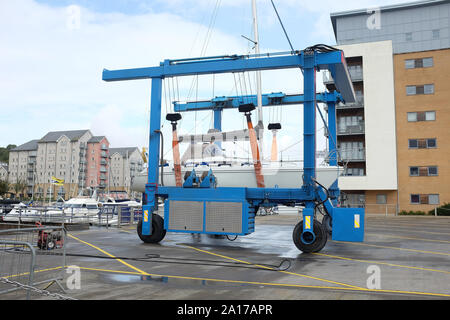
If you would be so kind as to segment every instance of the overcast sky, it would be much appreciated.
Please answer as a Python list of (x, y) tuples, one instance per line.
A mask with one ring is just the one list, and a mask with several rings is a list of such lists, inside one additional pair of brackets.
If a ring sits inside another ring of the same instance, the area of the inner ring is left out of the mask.
[[(165, 59), (183, 58), (213, 55), (249, 53), (252, 45), (240, 35), (252, 38), (252, 23), (251, 0), (52, 0), (1, 0), (0, 8), (0, 146), (11, 144), (19, 145), (33, 139), (39, 139), (49, 131), (90, 129), (94, 135), (107, 135), (112, 147), (135, 146), (141, 148), (148, 145), (148, 127), (150, 92), (150, 80), (109, 83), (102, 82), (101, 75), (103, 69), (155, 66)], [(344, 1), (326, 0), (275, 0), (277, 6), (295, 50), (319, 43), (336, 45), (329, 16), (333, 12), (373, 7), (404, 2), (400, 0), (348, 0)], [(171, 87), (173, 95), (181, 100), (206, 99), (221, 95), (237, 94), (233, 76), (200, 77), (198, 85), (192, 86), (193, 78), (182, 78)], [(289, 47), (269, 0), (257, 0), (261, 52), (287, 51)], [(302, 91), (301, 75), (298, 70), (263, 72), (263, 92), (297, 93)], [(300, 107), (291, 107), (278, 114), (286, 129), (280, 133), (281, 149), (300, 141), (302, 132)], [(211, 125), (211, 112), (184, 115), (181, 131), (204, 133)], [(242, 115), (229, 111), (225, 116), (224, 130), (239, 129), (243, 127)], [(276, 118), (268, 107), (265, 111), (266, 124)], [(245, 92), (255, 94), (252, 77)], [(290, 149), (293, 158), (302, 147)], [(270, 132), (266, 144), (270, 148)], [(171, 109), (164, 104), (164, 112)], [(319, 142), (320, 148), (324, 140), (322, 136)], [(167, 123), (163, 129), (168, 132)]]

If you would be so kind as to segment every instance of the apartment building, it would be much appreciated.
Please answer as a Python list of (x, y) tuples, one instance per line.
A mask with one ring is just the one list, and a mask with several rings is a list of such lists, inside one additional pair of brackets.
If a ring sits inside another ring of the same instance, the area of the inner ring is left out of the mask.
[[(357, 99), (356, 103), (350, 104), (339, 103), (336, 107), (337, 131), (337, 145), (339, 152), (339, 164), (345, 168), (343, 176), (339, 178), (339, 186), (345, 195), (343, 203), (350, 206), (365, 206), (368, 213), (395, 213), (397, 209), (397, 161), (395, 131), (395, 96), (391, 41), (378, 42), (354, 45), (337, 46), (345, 52), (348, 62), (350, 74), (354, 86)], [(324, 73), (324, 82), (328, 90), (335, 90), (334, 82), (329, 73)]]
[(8, 165), (5, 163), (0, 163), (0, 180), (3, 181), (7, 181), (8, 179)]
[(109, 156), (109, 143), (108, 139), (104, 136), (93, 136), (87, 143), (86, 165), (87, 169), (86, 174), (86, 187), (93, 189), (104, 189), (108, 186)]
[[(91, 193), (95, 190), (99, 193), (107, 193), (111, 191), (126, 192), (130, 193), (131, 180), (137, 173), (143, 169), (143, 161), (138, 147), (128, 148), (120, 148), (110, 149), (110, 144), (106, 136), (94, 136), (90, 130), (74, 130), (72, 131), (58, 131), (50, 132), (40, 139), (30, 141), (11, 150), (10, 153), (8, 166), (0, 166), (0, 180), (4, 177), (11, 183), (26, 182), (27, 188), (23, 196), (33, 197), (37, 199), (60, 198), (69, 199), (78, 195), (82, 192), (86, 194)], [(65, 181), (61, 187), (51, 183), (52, 177)]]
[[(348, 158), (347, 150), (351, 150), (351, 158), (358, 158), (356, 162), (348, 161), (346, 176), (341, 178), (339, 183), (343, 191), (349, 194), (347, 203), (353, 205), (364, 204), (367, 209), (391, 205), (397, 206), (397, 210), (428, 211), (450, 201), (450, 167), (449, 158), (450, 148), (446, 144), (450, 134), (448, 127), (450, 120), (449, 100), (450, 86), (448, 79), (450, 64), (450, 0), (435, 1), (429, 0), (371, 9), (359, 10), (330, 14), (338, 46), (345, 52), (359, 102), (363, 101), (363, 107), (344, 106), (346, 111), (338, 110), (338, 143), (341, 149), (343, 158)], [(380, 183), (376, 186), (367, 182), (378, 176)], [(353, 138), (344, 137), (341, 130), (351, 133)], [(358, 153), (360, 149), (365, 149), (365, 160), (360, 162), (363, 153)], [(362, 74), (362, 81), (358, 78), (360, 69)], [(326, 85), (332, 88), (332, 80)], [(380, 160), (383, 166), (377, 166)]]
[(8, 164), (9, 174), (8, 179), (10, 183), (17, 183), (19, 182), (27, 184), (26, 193), (31, 195), (37, 178), (36, 173), (37, 152), (38, 148), (38, 140), (32, 140), (15, 148), (10, 151), (9, 158), (9, 166)]
[(138, 173), (143, 170), (143, 162), (141, 154), (137, 147), (133, 147), (129, 148), (109, 148), (110, 160), (110, 168), (109, 191), (120, 191), (122, 190), (131, 193), (130, 186), (131, 188), (131, 182), (134, 176)]
[[(47, 133), (43, 138), (38, 141), (36, 178), (36, 194), (38, 198), (46, 198), (51, 196), (52, 198), (61, 197), (66, 199), (77, 195), (79, 190), (86, 188), (86, 181), (87, 163), (86, 159), (87, 147), (87, 143), (93, 136), (90, 130), (76, 130), (74, 131), (60, 131)], [(52, 177), (64, 180), (64, 186), (57, 186), (51, 183)]]

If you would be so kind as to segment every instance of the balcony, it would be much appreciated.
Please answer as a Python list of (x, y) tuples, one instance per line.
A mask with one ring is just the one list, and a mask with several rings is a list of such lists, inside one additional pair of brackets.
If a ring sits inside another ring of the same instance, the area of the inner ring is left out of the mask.
[[(348, 66), (349, 75), (350, 75), (352, 81), (355, 82), (363, 81), (363, 69), (361, 65), (356, 65), (354, 66)], [(332, 77), (331, 72), (328, 71), (324, 71), (323, 76), (323, 81), (325, 85), (332, 84), (334, 84), (334, 80)]]
[(362, 95), (358, 95), (357, 93), (356, 97), (356, 101), (355, 103), (351, 103), (345, 104), (341, 103), (337, 104), (336, 108), (339, 109), (355, 109), (364, 108), (364, 96)]
[(100, 170), (100, 172), (105, 173), (107, 172), (107, 169), (105, 167), (101, 167)]
[(101, 157), (104, 158), (108, 158), (108, 156), (107, 152), (103, 151), (101, 153)]
[(102, 174), (100, 176), (100, 180), (106, 180), (106, 175)]
[(103, 143), (101, 146), (101, 150), (103, 150), (107, 151), (109, 149), (108, 146), (104, 145)]
[(87, 147), (86, 143), (80, 143), (80, 150), (85, 150)]
[(363, 122), (356, 125), (352, 125), (341, 127), (338, 128), (337, 133), (338, 136), (359, 135), (365, 134), (365, 126), (364, 122)]
[(108, 164), (107, 160), (103, 159), (101, 159), (100, 164), (103, 165), (107, 165)]
[(344, 148), (343, 149), (339, 149), (339, 155), (342, 162), (362, 162), (366, 161), (366, 159), (365, 148), (348, 149)]

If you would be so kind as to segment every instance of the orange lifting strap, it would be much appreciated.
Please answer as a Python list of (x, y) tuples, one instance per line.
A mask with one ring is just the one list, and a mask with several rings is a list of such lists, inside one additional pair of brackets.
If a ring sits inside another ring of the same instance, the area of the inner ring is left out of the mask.
[(182, 187), (182, 181), (181, 164), (179, 146), (179, 141), (177, 131), (177, 121), (181, 120), (181, 115), (179, 114), (167, 114), (166, 119), (171, 122), (172, 126), (172, 133), (173, 137), (172, 139), (173, 155), (174, 167), (176, 186), (178, 187)]
[(277, 162), (278, 160), (278, 155), (277, 138), (277, 134), (278, 130), (281, 130), (281, 124), (277, 123), (275, 124), (269, 124), (269, 125), (268, 129), (272, 131), (273, 135), (272, 145), (271, 154), (271, 161), (273, 162)]
[(252, 104), (248, 105), (243, 105), (239, 108), (240, 112), (244, 112), (246, 116), (248, 129), (249, 129), (249, 135), (255, 172), (257, 185), (258, 188), (265, 188), (264, 176), (262, 174), (262, 167), (259, 150), (256, 134), (251, 119), (251, 111), (255, 109), (255, 106)]

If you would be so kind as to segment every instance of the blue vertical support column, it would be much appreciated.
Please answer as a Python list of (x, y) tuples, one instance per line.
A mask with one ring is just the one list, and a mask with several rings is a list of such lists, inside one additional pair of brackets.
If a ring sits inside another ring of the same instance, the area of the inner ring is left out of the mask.
[[(214, 129), (218, 130), (218, 131), (222, 132), (222, 117), (223, 109), (221, 108), (216, 108), (218, 109), (214, 109)], [(220, 149), (222, 149), (222, 143), (219, 141), (215, 143), (219, 146)]]
[[(327, 101), (328, 111), (328, 135), (329, 151), (330, 155), (329, 164), (331, 166), (338, 166), (338, 160), (339, 152), (338, 154), (337, 144), (336, 109), (336, 101)], [(338, 202), (337, 200), (339, 196), (340, 192), (338, 186), (338, 177), (336, 177), (336, 181), (330, 186), (329, 190), (329, 194), (333, 197), (332, 202), (334, 206), (337, 206)]]
[(151, 235), (152, 215), (153, 211), (157, 210), (158, 205), (156, 196), (159, 180), (160, 143), (161, 111), (162, 79), (163, 78), (152, 78), (151, 99), (150, 129), (149, 146), (149, 155), (150, 155), (148, 163), (148, 184), (146, 185), (147, 205), (143, 205), (143, 214), (142, 235)]
[[(315, 57), (315, 52), (306, 53), (305, 51), (304, 58), (304, 143), (304, 183), (303, 187), (307, 193), (313, 195), (315, 192), (315, 184), (313, 180), (316, 178), (316, 92), (316, 80)], [(303, 211), (303, 230), (302, 239), (304, 243), (309, 244), (314, 242), (315, 236), (313, 231), (314, 211), (315, 203), (312, 201), (306, 201), (304, 210)]]
[(331, 101), (327, 102), (328, 110), (328, 138), (329, 146), (330, 158), (329, 162), (330, 166), (337, 166), (338, 164), (337, 140), (336, 129), (336, 102), (333, 101), (329, 102)]

